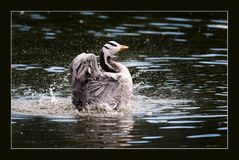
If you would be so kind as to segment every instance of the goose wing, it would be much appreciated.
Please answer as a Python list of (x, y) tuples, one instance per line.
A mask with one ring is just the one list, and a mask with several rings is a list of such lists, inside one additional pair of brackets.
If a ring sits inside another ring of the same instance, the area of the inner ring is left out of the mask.
[(70, 66), (70, 80), (72, 84), (72, 101), (74, 105), (78, 108), (88, 104), (101, 102), (110, 104), (111, 105), (115, 106), (116, 102), (115, 102), (113, 97), (117, 88), (119, 84), (117, 80), (114, 79), (109, 76), (105, 76), (98, 67), (97, 64), (96, 56), (93, 54), (89, 54), (83, 53), (79, 55), (73, 60), (73, 61)]
[(89, 78), (96, 79), (101, 73), (100, 69), (98, 68), (97, 63), (96, 57), (94, 54), (90, 54), (82, 53), (75, 58), (70, 65), (70, 80), (74, 85), (75, 81), (78, 81), (83, 82), (87, 79)]
[(97, 80), (93, 80), (88, 82), (86, 86), (87, 88), (86, 93), (87, 91), (87, 97), (89, 97), (90, 102), (106, 103), (113, 108), (117, 106), (117, 103), (114, 98), (115, 98), (115, 94), (119, 85), (119, 82), (116, 80), (112, 78), (107, 76), (101, 75), (99, 79)]

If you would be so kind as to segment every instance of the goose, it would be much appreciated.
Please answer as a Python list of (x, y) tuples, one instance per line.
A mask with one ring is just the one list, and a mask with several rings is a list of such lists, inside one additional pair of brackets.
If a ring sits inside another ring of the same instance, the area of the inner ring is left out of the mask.
[(122, 45), (114, 41), (110, 41), (102, 47), (101, 53), (99, 57), (100, 63), (100, 67), (98, 67), (97, 62), (96, 56), (91, 53), (82, 53), (75, 57), (70, 65), (70, 79), (72, 90), (72, 103), (80, 112), (85, 106), (93, 104), (99, 104), (99, 103), (108, 105), (111, 108), (116, 110), (120, 108), (126, 107), (129, 101), (132, 94), (133, 88), (132, 78), (130, 73), (126, 66), (120, 63), (116, 62), (112, 60), (112, 56), (129, 48), (128, 46)]

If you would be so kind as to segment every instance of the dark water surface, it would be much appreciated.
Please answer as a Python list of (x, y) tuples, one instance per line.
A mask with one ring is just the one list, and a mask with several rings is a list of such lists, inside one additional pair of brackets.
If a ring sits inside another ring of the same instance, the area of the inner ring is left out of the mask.
[[(227, 148), (227, 112), (228, 108), (227, 101), (227, 68), (228, 64), (227, 57), (227, 16), (226, 12), (214, 13), (176, 13), (157, 12), (151, 13), (143, 12), (139, 13), (133, 12), (126, 13), (114, 12), (76, 12), (72, 13), (46, 12), (12, 12), (12, 99), (12, 148), (19, 148)], [(121, 111), (86, 111), (82, 113), (78, 113), (71, 104), (70, 95), (70, 86), (67, 80), (68, 66), (75, 56), (83, 52), (92, 52), (98, 56), (103, 45), (110, 40), (114, 40), (122, 44), (128, 45), (131, 49), (113, 58), (128, 67), (132, 75), (134, 84), (134, 93), (128, 109)]]

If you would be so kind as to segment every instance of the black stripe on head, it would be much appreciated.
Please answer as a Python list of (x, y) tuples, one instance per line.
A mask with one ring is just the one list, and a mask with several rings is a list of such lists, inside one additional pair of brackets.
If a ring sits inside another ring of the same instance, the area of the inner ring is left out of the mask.
[(116, 44), (109, 42), (107, 43), (115, 47), (118, 46)]
[(103, 46), (104, 48), (109, 49), (107, 46)]

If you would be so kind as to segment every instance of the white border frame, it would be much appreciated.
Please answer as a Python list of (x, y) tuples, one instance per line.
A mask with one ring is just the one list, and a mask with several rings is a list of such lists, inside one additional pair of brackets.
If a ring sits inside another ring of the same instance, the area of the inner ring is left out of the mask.
[[(118, 150), (116, 149), (123, 150), (136, 150), (140, 149), (141, 151), (142, 149), (149, 150), (147, 149), (154, 150), (160, 150), (158, 149), (166, 150), (170, 149), (175, 150), (193, 150), (191, 149), (200, 150), (214, 150), (218, 149), (222, 150), (229, 149), (229, 125), (228, 106), (229, 108), (228, 101), (228, 67), (229, 69), (228, 60), (229, 54), (228, 35), (228, 31), (229, 27), (227, 29), (227, 147), (225, 148), (13, 148), (12, 145), (12, 123), (10, 128), (11, 136), (10, 141), (11, 139), (11, 148), (9, 149), (17, 149), (15, 150), (22, 149), (32, 149), (37, 150), (42, 149), (46, 150), (47, 149), (59, 150), (63, 149), (65, 150), (74, 149), (93, 150), (97, 149), (102, 150), (112, 150), (110, 149)], [(125, 12), (123, 13), (132, 12), (136, 12), (140, 13), (146, 12), (148, 13), (153, 12), (151, 13), (160, 12), (169, 12), (167, 13), (174, 12), (197, 12), (226, 12), (227, 14), (227, 26), (229, 26), (228, 19), (229, 17), (229, 11), (227, 10), (180, 10), (165, 10), (161, 11), (155, 10), (132, 10), (126, 11), (128, 10), (123, 11), (113, 10), (114, 11), (96, 10), (72, 10), (68, 11), (62, 10), (52, 10), (54, 11), (48, 10), (28, 10), (23, 12), (69, 12), (67, 13), (75, 12), (102, 12), (100, 13), (107, 12), (116, 12), (114, 13), (121, 12)], [(23, 10), (11, 10), (10, 19), (10, 50), (11, 54), (10, 59), (10, 66), (12, 63), (12, 13), (15, 12), (20, 12)], [(11, 92), (12, 90), (12, 68), (10, 73), (11, 79)], [(12, 110), (11, 112), (10, 123), (11, 123), (12, 114)]]

